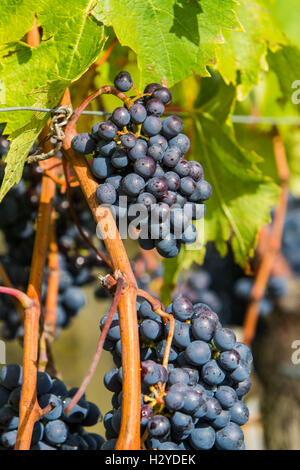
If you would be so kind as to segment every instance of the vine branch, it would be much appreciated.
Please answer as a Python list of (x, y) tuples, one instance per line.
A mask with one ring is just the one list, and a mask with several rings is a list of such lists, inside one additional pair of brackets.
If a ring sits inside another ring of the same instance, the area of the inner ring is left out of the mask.
[(288, 189), (289, 171), (284, 146), (281, 138), (277, 132), (273, 138), (273, 144), (274, 154), (281, 190), (279, 201), (275, 212), (274, 219), (269, 238), (269, 243), (258, 269), (251, 294), (251, 299), (247, 309), (244, 324), (244, 340), (245, 344), (250, 345), (254, 337), (258, 320), (260, 304), (263, 297), (274, 262), (280, 250), (283, 229), (288, 199)]

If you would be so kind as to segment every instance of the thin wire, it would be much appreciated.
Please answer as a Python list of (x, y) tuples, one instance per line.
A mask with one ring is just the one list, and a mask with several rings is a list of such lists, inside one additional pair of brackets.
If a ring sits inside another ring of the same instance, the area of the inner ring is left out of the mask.
[[(0, 112), (22, 111), (32, 111), (49, 113), (56, 114), (60, 114), (65, 111), (59, 108), (55, 109), (46, 108), (30, 107), (23, 107), (19, 106), (21, 107), (16, 107), (0, 108)], [(92, 115), (109, 115), (112, 113), (101, 111), (83, 111), (82, 115), (83, 114)]]
[[(300, 125), (300, 118), (295, 116), (276, 117), (272, 116), (262, 116), (240, 115), (232, 115), (231, 119), (233, 123), (240, 124), (256, 124), (279, 125)], [(58, 108), (54, 109), (33, 107), (19, 106), (21, 107), (14, 107), (0, 108), (0, 112), (26, 111), (30, 111), (50, 113), (56, 114), (62, 112), (62, 110)], [(103, 116), (107, 116), (111, 114), (110, 112), (102, 111), (91, 111), (85, 110), (82, 114), (88, 115)], [(187, 114), (187, 112), (182, 112), (178, 111), (177, 114)], [(169, 114), (168, 112), (165, 114)]]

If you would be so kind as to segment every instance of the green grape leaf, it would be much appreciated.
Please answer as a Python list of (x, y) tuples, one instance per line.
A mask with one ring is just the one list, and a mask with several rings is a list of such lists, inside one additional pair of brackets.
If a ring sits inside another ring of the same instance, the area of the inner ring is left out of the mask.
[[(63, 3), (58, 0), (53, 1), (49, 9), (49, 2), (42, 1), (37, 7), (33, 6), (37, 2), (25, 0), (17, 3), (21, 9), (30, 3), (32, 11), (38, 10), (37, 21), (43, 32), (40, 45), (32, 48), (20, 40), (0, 46), (0, 73), (3, 90), (0, 94), (0, 107), (25, 106), (43, 107), (52, 108), (57, 106), (64, 91), (71, 83), (82, 75), (96, 58), (104, 42), (104, 26), (96, 22), (91, 12), (94, 5), (94, 0), (68, 0)], [(0, 192), (0, 202), (11, 186), (19, 181), (24, 163), (30, 149), (49, 117), (47, 114), (18, 111), (18, 112), (1, 112), (1, 122), (7, 122), (6, 131), (10, 136), (11, 144), (9, 152), (6, 158), (6, 166), (5, 175)], [(21, 23), (23, 19), (15, 5), (16, 13)], [(24, 30), (17, 28), (18, 33), (24, 36)], [(24, 23), (28, 29), (28, 21), (24, 19)], [(0, 10), (1, 15), (2, 4)]]
[(240, 5), (237, 11), (238, 16), (244, 28), (244, 32), (240, 33), (233, 31), (228, 31), (224, 32), (226, 43), (217, 45), (217, 68), (227, 83), (232, 83), (237, 86), (237, 95), (238, 99), (243, 100), (248, 94), (252, 87), (258, 84), (260, 73), (263, 70), (267, 70), (266, 56), (269, 47), (275, 50), (279, 44), (286, 44), (286, 36), (282, 33), (273, 17), (268, 10), (269, 0), (241, 0)]
[(267, 58), (269, 65), (276, 74), (278, 79), (282, 96), (280, 100), (282, 104), (290, 101), (294, 104), (299, 106), (300, 102), (300, 50), (299, 46), (285, 45), (275, 52), (269, 51)]
[(34, 0), (2, 0), (0, 7), (0, 46), (9, 42), (17, 41), (25, 35), (32, 26), (35, 14), (35, 13), (41, 6), (41, 2), (34, 2)]
[[(270, 221), (271, 208), (275, 205), (278, 199), (279, 189), (273, 178), (264, 175), (259, 167), (263, 163), (263, 159), (255, 152), (247, 150), (239, 145), (233, 133), (233, 129), (224, 121), (219, 123), (218, 112), (215, 117), (206, 113), (196, 112), (193, 117), (194, 125), (193, 133), (194, 137), (193, 148), (190, 159), (199, 161), (204, 167), (205, 179), (212, 185), (213, 193), (210, 199), (206, 203), (206, 216), (197, 223), (198, 237), (198, 244), (182, 246), (180, 253), (176, 258), (164, 260), (164, 283), (161, 290), (162, 302), (169, 303), (169, 293), (174, 288), (179, 274), (182, 270), (189, 269), (193, 263), (202, 264), (205, 256), (205, 246), (207, 242), (213, 242), (222, 256), (227, 254), (229, 242), (231, 244), (236, 262), (245, 269), (248, 257), (252, 256), (256, 243), (258, 233), (262, 226)], [(211, 111), (215, 110), (214, 102), (212, 101)]]
[(141, 85), (155, 81), (165, 83), (171, 86), (194, 72), (204, 76), (209, 76), (206, 66), (215, 64), (215, 52), (216, 42), (223, 42), (223, 32), (227, 30), (242, 30), (235, 13), (238, 3), (234, 0), (203, 0), (199, 1), (181, 0), (129, 0), (121, 2), (117, 0), (98, 1), (93, 13), (99, 21), (103, 21), (107, 25), (112, 26), (121, 44), (128, 46), (136, 53), (141, 76)]
[(284, 31), (290, 41), (300, 47), (299, 23), (300, 13), (300, 4), (299, 0), (278, 0), (274, 1), (271, 1), (268, 7), (278, 24), (282, 31)]
[(236, 262), (244, 267), (248, 256), (252, 255), (256, 243), (257, 235), (261, 227), (270, 221), (270, 208), (277, 201), (279, 187), (269, 178), (263, 175), (257, 168), (257, 164), (260, 160), (257, 154), (244, 149), (238, 144), (233, 135), (231, 128), (221, 125), (214, 119), (206, 114), (199, 114), (195, 120), (195, 131), (196, 139), (194, 147), (199, 155), (199, 159), (204, 166), (206, 179), (211, 183), (213, 190), (213, 195), (207, 203), (207, 210), (205, 218), (205, 240), (214, 242), (223, 257), (227, 251), (227, 242), (231, 241)]

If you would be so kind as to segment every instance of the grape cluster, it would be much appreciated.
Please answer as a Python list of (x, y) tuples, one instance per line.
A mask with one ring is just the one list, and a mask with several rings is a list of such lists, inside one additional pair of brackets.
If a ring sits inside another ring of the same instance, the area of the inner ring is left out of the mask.
[[(135, 223), (131, 236), (138, 237), (141, 247), (145, 249), (156, 249), (163, 257), (170, 258), (178, 255), (182, 243), (187, 244), (196, 242), (197, 231), (193, 221), (202, 218), (205, 212), (204, 202), (211, 196), (211, 185), (205, 180), (202, 165), (195, 161), (187, 161), (184, 157), (190, 146), (189, 138), (181, 132), (183, 127), (182, 120), (177, 116), (169, 116), (162, 120), (166, 105), (170, 103), (172, 98), (169, 89), (152, 82), (144, 89), (144, 94), (131, 99), (130, 104), (115, 109), (107, 121), (95, 123), (90, 133), (79, 134), (72, 139), (72, 150), (82, 154), (93, 154), (91, 168), (96, 178), (101, 181), (95, 193), (99, 204), (109, 205), (118, 221), (123, 220), (126, 225)], [(122, 72), (115, 78), (115, 86), (121, 91), (130, 91), (133, 81), (127, 72)]]
[[(249, 414), (248, 409), (244, 402), (244, 397), (251, 387), (250, 372), (252, 357), (250, 349), (242, 343), (236, 341), (235, 335), (231, 330), (223, 328), (216, 313), (203, 303), (193, 304), (186, 298), (178, 295), (165, 311), (175, 317), (175, 330), (169, 360), (168, 372), (162, 365), (169, 325), (156, 315), (147, 301), (137, 304), (141, 353), (141, 375), (142, 383), (141, 406), (141, 437), (147, 432), (147, 438), (145, 444), (148, 449), (170, 450), (191, 449), (206, 450), (210, 449), (239, 450), (244, 449), (244, 437), (241, 428), (248, 420)], [(116, 313), (106, 340), (105, 348), (111, 352), (117, 368), (107, 372), (104, 378), (104, 383), (107, 389), (114, 393), (112, 397), (113, 409), (105, 414), (104, 421), (107, 441), (102, 448), (113, 449), (120, 429), (121, 417), (122, 388), (121, 345), (118, 317)], [(162, 392), (163, 404), (156, 400), (156, 396), (162, 389), (162, 383), (166, 389)], [(104, 316), (100, 325), (102, 329), (106, 319)]]
[[(84, 396), (72, 409), (68, 416), (65, 412), (66, 407), (78, 389), (72, 389), (68, 390), (63, 382), (57, 378), (53, 379), (46, 373), (38, 371), (37, 380), (37, 393), (39, 406), (43, 409), (51, 404), (51, 410), (34, 425), (31, 443), (31, 450), (100, 450), (104, 440), (100, 435), (88, 432), (83, 428), (95, 425), (99, 421), (100, 411), (94, 403), (87, 401)], [(2, 368), (0, 376), (0, 450), (8, 450), (14, 448), (16, 441), (19, 418), (19, 407), (22, 379), (22, 367), (16, 364), (10, 364)]]
[[(22, 290), (26, 290), (29, 278), (29, 274), (34, 242), (36, 221), (41, 188), (42, 169), (37, 165), (33, 165), (29, 167), (25, 167), (23, 177), (20, 182), (12, 188), (6, 197), (4, 203), (0, 205), (0, 229), (4, 237), (7, 251), (1, 260), (14, 286)], [(60, 277), (57, 316), (57, 329), (68, 326), (72, 318), (77, 315), (85, 304), (85, 294), (80, 287), (94, 281), (95, 277), (92, 272), (95, 267), (103, 268), (104, 264), (82, 238), (70, 215), (68, 202), (63, 194), (57, 192), (54, 203), (57, 215), (56, 220), (56, 233), (59, 251)], [(8, 340), (23, 335), (18, 314), (13, 303), (8, 296), (1, 296), (0, 303), (0, 321), (3, 321), (1, 336)], [(73, 204), (83, 231), (91, 239), (95, 230), (93, 218), (81, 191), (77, 188), (72, 188), (72, 195)], [(45, 268), (43, 288), (43, 302), (46, 298), (48, 269)], [(105, 295), (101, 290), (101, 298)]]

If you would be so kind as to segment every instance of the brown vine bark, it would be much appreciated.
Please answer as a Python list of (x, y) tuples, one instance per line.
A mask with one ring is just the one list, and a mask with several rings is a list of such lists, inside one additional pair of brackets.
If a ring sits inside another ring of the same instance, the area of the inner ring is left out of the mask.
[[(18, 450), (28, 450), (30, 446), (33, 428), (35, 421), (39, 418), (41, 411), (37, 402), (36, 390), (37, 376), (37, 370), (40, 311), (40, 301), (44, 270), (48, 249), (50, 220), (53, 207), (53, 203), (56, 187), (56, 183), (48, 176), (45, 173), (42, 178), (41, 192), (37, 220), (37, 228), (35, 238), (27, 295), (31, 298), (35, 300), (37, 307), (26, 310), (24, 321), (24, 341), (23, 364), (23, 375), (22, 390), (19, 410), (20, 418), (15, 449)], [(35, 21), (33, 29), (28, 34), (28, 43), (32, 46), (37, 46), (39, 43), (39, 36), (37, 26)], [(46, 161), (39, 163), (44, 170), (51, 170), (56, 174), (58, 167), (51, 169), (59, 160), (54, 157)], [(44, 149), (47, 153), (52, 147), (47, 139), (44, 144)], [(47, 125), (41, 133), (41, 139), (47, 136), (48, 132)], [(61, 103), (64, 104), (64, 100), (69, 97), (64, 96)]]
[(121, 428), (116, 446), (117, 450), (140, 450), (140, 393), (141, 389), (140, 376), (140, 359), (138, 329), (136, 309), (136, 299), (137, 285), (126, 251), (115, 224), (114, 218), (108, 208), (100, 208), (96, 198), (96, 189), (98, 185), (92, 174), (88, 164), (85, 158), (75, 153), (71, 148), (71, 141), (76, 132), (75, 128), (76, 122), (82, 111), (91, 100), (102, 93), (111, 93), (127, 101), (127, 97), (112, 87), (102, 87), (104, 88), (94, 93), (76, 110), (65, 131), (64, 154), (72, 166), (97, 224), (98, 229), (104, 239), (105, 246), (117, 277), (121, 274), (125, 281), (120, 298), (118, 310), (122, 343), (123, 396), (122, 401), (122, 413)]

